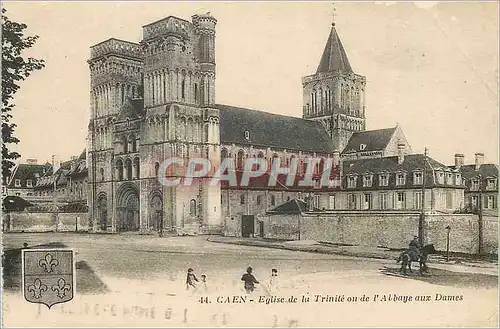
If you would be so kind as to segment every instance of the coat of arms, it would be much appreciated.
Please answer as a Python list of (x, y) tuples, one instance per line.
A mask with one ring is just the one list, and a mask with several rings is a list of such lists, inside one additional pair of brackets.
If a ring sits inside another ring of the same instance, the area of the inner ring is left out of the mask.
[(45, 304), (49, 308), (55, 304), (67, 302), (73, 299), (75, 292), (74, 259), (72, 250), (64, 249), (26, 249), (22, 251), (22, 284), (24, 297), (28, 302)]

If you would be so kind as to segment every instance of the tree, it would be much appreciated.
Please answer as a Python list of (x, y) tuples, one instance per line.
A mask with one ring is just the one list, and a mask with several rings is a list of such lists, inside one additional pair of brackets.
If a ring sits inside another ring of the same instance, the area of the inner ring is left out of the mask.
[(14, 136), (14, 131), (17, 125), (11, 122), (12, 116), (11, 112), (15, 105), (12, 103), (14, 94), (20, 89), (19, 82), (26, 79), (34, 70), (39, 70), (45, 66), (44, 60), (32, 58), (23, 59), (22, 54), (23, 51), (33, 46), (38, 38), (38, 36), (24, 36), (25, 24), (13, 22), (7, 17), (5, 8), (2, 8), (2, 106), (1, 110), (2, 122), (2, 178), (5, 184), (10, 176), (12, 167), (15, 165), (14, 160), (20, 157), (20, 153), (9, 151), (8, 145), (13, 143), (17, 144), (20, 140)]

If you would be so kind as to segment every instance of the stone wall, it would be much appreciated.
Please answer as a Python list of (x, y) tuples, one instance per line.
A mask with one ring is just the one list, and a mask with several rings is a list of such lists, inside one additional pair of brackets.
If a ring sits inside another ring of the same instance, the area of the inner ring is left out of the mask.
[[(406, 248), (414, 235), (418, 234), (419, 212), (413, 212), (339, 211), (330, 211), (321, 213), (304, 213), (300, 215), (284, 214), (280, 215), (263, 215), (258, 218), (264, 221), (264, 237), (280, 239), (299, 240), (299, 227), (301, 240), (313, 240), (338, 244), (393, 248), (395, 249)], [(450, 251), (473, 254), (478, 252), (478, 216), (470, 214), (427, 214), (425, 223), (424, 238), (425, 243), (434, 243), (437, 250), (446, 251), (447, 232), (446, 227), (450, 225)], [(498, 248), (498, 217), (483, 217), (483, 250), (487, 253), (496, 253)], [(240, 230), (241, 222), (239, 218), (234, 218), (232, 229)], [(256, 232), (259, 227), (256, 223)]]
[(3, 224), (4, 232), (47, 232), (56, 231), (56, 225), (58, 232), (86, 232), (89, 228), (89, 213), (66, 213), (44, 212), (37, 213), (31, 212), (11, 212), (4, 215)]

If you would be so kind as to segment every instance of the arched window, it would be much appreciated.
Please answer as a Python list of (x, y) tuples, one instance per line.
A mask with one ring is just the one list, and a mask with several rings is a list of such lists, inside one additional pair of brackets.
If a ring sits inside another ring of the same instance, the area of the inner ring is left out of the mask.
[(194, 216), (193, 217), (197, 215), (197, 208), (196, 201), (195, 199), (191, 199), (189, 203), (189, 212), (190, 216)]
[(188, 141), (193, 141), (194, 131), (193, 133), (194, 127), (194, 122), (192, 118), (190, 118), (187, 120), (186, 133), (186, 137)]
[(181, 87), (181, 96), (184, 101), (185, 98), (185, 80), (182, 80)]
[(128, 151), (128, 142), (126, 137), (124, 137), (122, 138), (123, 148), (123, 153), (127, 153)]
[(128, 152), (135, 152), (135, 138), (134, 134), (132, 134), (128, 136), (128, 144), (127, 146)]
[(226, 148), (222, 148), (221, 151), (221, 159), (225, 159), (228, 158), (228, 152)]
[(194, 99), (196, 103), (198, 100), (198, 86), (196, 82), (194, 85)]
[(135, 177), (133, 178), (139, 179), (140, 177), (140, 161), (138, 157), (137, 157), (135, 158), (134, 159), (134, 165), (135, 173), (134, 171)]
[(256, 199), (256, 203), (257, 205), (261, 205), (262, 200), (262, 196), (258, 195)]
[(271, 206), (275, 206), (276, 202), (276, 199), (274, 195), (271, 195)]
[(123, 164), (122, 160), (118, 159), (116, 162), (116, 172), (117, 180), (123, 180)]
[(264, 158), (264, 153), (261, 151), (260, 150), (257, 156), (259, 158)]
[(104, 181), (104, 169), (102, 168), (100, 168), (100, 175), (101, 181)]
[(126, 179), (129, 180), (133, 179), (132, 178), (132, 161), (129, 159), (128, 158), (125, 162)]
[(243, 193), (240, 197), (240, 204), (242, 204), (242, 205), (246, 203), (246, 199), (244, 194)]
[(158, 177), (159, 173), (159, 163), (157, 162), (155, 162), (154, 167), (154, 173), (155, 177)]
[(237, 169), (243, 169), (243, 162), (244, 154), (243, 150), (240, 150), (237, 155)]

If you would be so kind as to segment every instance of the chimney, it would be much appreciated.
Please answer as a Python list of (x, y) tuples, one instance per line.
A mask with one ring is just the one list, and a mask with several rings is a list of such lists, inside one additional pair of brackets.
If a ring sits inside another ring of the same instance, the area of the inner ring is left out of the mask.
[(476, 153), (475, 156), (475, 170), (479, 170), (480, 167), (483, 163), (484, 165), (484, 153)]
[(29, 164), (37, 164), (37, 159), (26, 159), (26, 163)]
[(460, 167), (464, 165), (464, 155), (458, 153), (454, 155), (455, 159), (455, 167), (456, 169), (460, 169)]
[(405, 144), (401, 143), (399, 143), (398, 146), (398, 164), (402, 164), (404, 160), (404, 158)]

